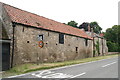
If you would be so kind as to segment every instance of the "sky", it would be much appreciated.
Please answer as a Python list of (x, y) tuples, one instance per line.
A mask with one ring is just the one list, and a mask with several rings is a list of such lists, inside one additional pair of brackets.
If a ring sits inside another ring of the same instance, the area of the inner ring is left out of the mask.
[(118, 4), (119, 0), (0, 0), (0, 2), (2, 2), (13, 6), (29, 12), (31, 12), (45, 17), (62, 23), (66, 23), (72, 20), (76, 21), (78, 24), (78, 26), (84, 22), (91, 22), (96, 21), (103, 29), (104, 32), (107, 28), (111, 28), (113, 25), (117, 25), (118, 23)]

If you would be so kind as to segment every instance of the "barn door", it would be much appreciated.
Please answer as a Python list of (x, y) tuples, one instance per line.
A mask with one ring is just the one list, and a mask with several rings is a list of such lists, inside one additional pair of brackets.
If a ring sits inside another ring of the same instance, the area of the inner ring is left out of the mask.
[[(4, 43), (3, 41), (2, 46), (2, 71), (8, 70), (10, 67), (10, 43)], [(1, 42), (0, 45), (1, 47)]]

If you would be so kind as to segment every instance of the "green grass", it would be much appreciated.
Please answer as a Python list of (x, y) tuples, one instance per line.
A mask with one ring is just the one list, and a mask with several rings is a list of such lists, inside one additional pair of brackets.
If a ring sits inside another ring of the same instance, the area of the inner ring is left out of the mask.
[(40, 70), (48, 69), (58, 67), (70, 65), (83, 63), (88, 62), (95, 61), (103, 59), (105, 59), (117, 56), (119, 55), (115, 54), (113, 55), (102, 56), (96, 57), (88, 58), (77, 60), (66, 61), (62, 62), (48, 63), (44, 63), (37, 65), (38, 64), (34, 64), (30, 63), (32, 64), (28, 63), (30, 64), (25, 64), (17, 66), (16, 66), (13, 68), (7, 71), (3, 72), (2, 77), (6, 77), (16, 75), (30, 72)]

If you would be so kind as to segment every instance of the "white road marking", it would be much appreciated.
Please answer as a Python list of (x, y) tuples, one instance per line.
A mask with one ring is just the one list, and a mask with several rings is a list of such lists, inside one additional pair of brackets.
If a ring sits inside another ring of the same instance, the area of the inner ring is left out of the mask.
[(42, 76), (51, 75), (49, 74), (53, 74), (55, 73), (50, 71), (44, 70), (46, 71), (41, 71), (41, 72), (36, 74), (36, 73), (31, 74), (31, 75), (41, 78)]
[(87, 73), (85, 72), (82, 73), (74, 76), (70, 77), (73, 78), (84, 75), (85, 74)]
[(53, 73), (55, 73), (47, 70), (43, 71), (42, 71), (38, 73), (35, 73), (31, 74), (31, 75), (39, 77), (42, 77), (44, 75), (48, 75)]
[(45, 70), (47, 71), (42, 71), (39, 73), (35, 73), (31, 74), (31, 75), (41, 78), (69, 78), (74, 75), (70, 75), (62, 73), (57, 73), (49, 71)]
[(54, 74), (48, 75), (46, 76), (41, 77), (43, 78), (70, 78), (72, 76), (70, 75), (69, 75), (61, 73), (56, 73)]
[(101, 67), (105, 67), (113, 64), (117, 62), (113, 62), (109, 64), (107, 64)]
[(27, 73), (25, 74), (18, 75), (7, 77), (8, 78), (13, 78), (23, 76), (27, 75)]

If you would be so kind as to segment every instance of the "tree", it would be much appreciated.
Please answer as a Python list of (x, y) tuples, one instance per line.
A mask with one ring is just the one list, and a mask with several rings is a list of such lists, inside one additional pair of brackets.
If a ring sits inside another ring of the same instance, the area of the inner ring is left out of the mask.
[(109, 52), (118, 52), (118, 49), (119, 45), (113, 42), (109, 41), (107, 41), (108, 51)]
[(98, 24), (97, 22), (91, 22), (90, 25), (91, 28), (93, 28), (93, 31), (98, 34), (100, 34), (102, 29)]
[[(120, 25), (115, 25), (111, 28), (108, 28), (105, 33), (105, 36), (104, 37), (106, 38), (109, 51), (118, 51), (120, 52)], [(116, 49), (117, 49), (118, 50), (116, 50)]]
[(86, 31), (88, 31), (88, 27), (89, 23), (87, 22), (83, 22), (79, 27), (81, 30), (82, 28)]
[(78, 26), (78, 23), (74, 21), (71, 21), (66, 24), (77, 28), (78, 28), (77, 24)]
[(120, 35), (119, 37), (120, 33), (120, 25), (115, 25), (111, 28), (108, 28), (105, 33), (105, 38), (110, 41), (116, 43), (117, 41), (120, 45)]
[(79, 27), (81, 30), (82, 28), (86, 31), (88, 31), (88, 26), (90, 26), (90, 32), (92, 27), (93, 29), (93, 31), (98, 34), (100, 34), (102, 29), (98, 24), (97, 22), (93, 22), (89, 23), (87, 22), (82, 23)]

